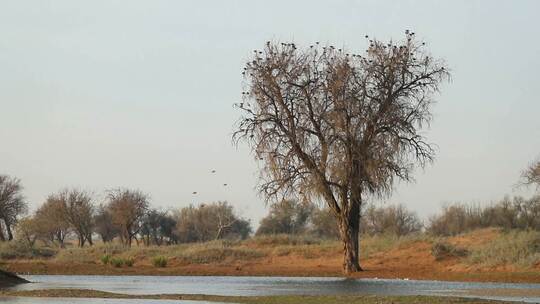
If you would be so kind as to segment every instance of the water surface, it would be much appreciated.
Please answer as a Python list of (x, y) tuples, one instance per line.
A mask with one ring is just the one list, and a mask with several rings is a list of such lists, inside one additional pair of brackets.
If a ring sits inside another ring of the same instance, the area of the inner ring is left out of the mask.
[[(20, 285), (11, 288), (17, 290), (29, 290), (59, 288), (68, 288), (89, 289), (110, 292), (136, 295), (147, 294), (199, 294), (233, 296), (307, 295), (406, 295), (467, 296), (467, 290), (472, 289), (540, 289), (540, 284), (490, 283), (454, 282), (387, 279), (350, 279), (325, 277), (252, 277), (212, 276), (98, 276), (76, 275), (31, 275), (23, 277), (34, 283)], [(505, 297), (497, 296), (491, 296), (487, 294), (476, 298), (522, 301), (533, 303), (540, 303), (540, 297), (512, 296)], [(110, 303), (87, 299), (75, 303)], [(112, 303), (140, 303), (132, 301), (122, 300), (125, 302), (109, 302)], [(170, 301), (155, 301), (151, 303), (165, 303)], [(55, 302), (39, 302), (43, 303), (57, 303)], [(27, 302), (12, 302), (16, 303), (29, 303)]]

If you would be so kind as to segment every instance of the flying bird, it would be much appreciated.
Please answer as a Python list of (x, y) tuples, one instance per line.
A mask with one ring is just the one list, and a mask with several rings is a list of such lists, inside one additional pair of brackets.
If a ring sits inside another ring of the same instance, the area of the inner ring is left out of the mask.
[(198, 193), (195, 191), (191, 193), (194, 194), (194, 195)]
[(211, 170), (211, 173), (216, 173), (216, 170)]
[(227, 183), (224, 183), (223, 186), (227, 186)]

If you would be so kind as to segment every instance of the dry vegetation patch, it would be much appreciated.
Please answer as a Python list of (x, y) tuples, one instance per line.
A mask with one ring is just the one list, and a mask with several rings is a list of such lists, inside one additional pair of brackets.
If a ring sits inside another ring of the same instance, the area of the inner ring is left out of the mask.
[(499, 234), (500, 236), (490, 241), (484, 245), (472, 251), (468, 262), (472, 264), (478, 264), (491, 267), (509, 265), (521, 268), (529, 268), (537, 265), (540, 261), (540, 232), (536, 231), (517, 231), (515, 230)]

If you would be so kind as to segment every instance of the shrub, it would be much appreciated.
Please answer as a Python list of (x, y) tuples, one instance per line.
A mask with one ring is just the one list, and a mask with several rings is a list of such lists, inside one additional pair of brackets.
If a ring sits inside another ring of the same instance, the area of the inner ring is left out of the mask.
[(247, 242), (258, 246), (262, 246), (267, 247), (265, 246), (288, 245), (309, 245), (320, 244), (321, 240), (310, 236), (300, 235), (275, 234), (277, 235), (265, 235), (257, 236), (249, 241)]
[(468, 256), (470, 254), (469, 251), (463, 248), (458, 247), (446, 242), (440, 241), (434, 243), (432, 247), (431, 252), (437, 261), (440, 261), (446, 258), (457, 257), (459, 258)]
[(243, 248), (209, 247), (211, 248), (200, 247), (198, 248), (197, 247), (190, 249), (186, 250), (182, 255), (182, 259), (190, 263), (204, 264), (209, 263), (222, 262), (226, 260), (247, 260), (259, 258), (265, 256), (265, 254), (256, 249), (248, 248)]
[(167, 266), (167, 258), (163, 256), (157, 256), (152, 259), (152, 264), (156, 267), (160, 267), (162, 268)]
[(57, 253), (57, 249), (46, 247), (38, 247), (29, 245), (27, 242), (15, 241), (8, 242), (4, 242), (0, 243), (0, 259), (8, 259), (25, 258), (29, 259), (34, 258), (48, 258), (53, 256)]
[(106, 254), (104, 255), (103, 255), (100, 259), (103, 264), (106, 265), (110, 262), (111, 258), (111, 255), (107, 254)]
[(124, 260), (120, 258), (111, 258), (110, 260), (110, 264), (115, 267), (120, 267), (124, 265)]
[(540, 261), (540, 232), (534, 231), (523, 231), (513, 230), (502, 235), (483, 246), (472, 251), (469, 262), (473, 264), (481, 264), (490, 266), (507, 265), (513, 265), (526, 268), (536, 264)]
[(129, 258), (124, 259), (124, 263), (127, 267), (131, 267), (133, 266), (135, 262), (134, 258), (131, 257)]

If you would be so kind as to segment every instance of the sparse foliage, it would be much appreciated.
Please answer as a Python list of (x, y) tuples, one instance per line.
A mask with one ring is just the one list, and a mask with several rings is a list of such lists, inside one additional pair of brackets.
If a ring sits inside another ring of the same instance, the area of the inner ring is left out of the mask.
[(365, 211), (363, 215), (362, 232), (370, 235), (379, 234), (384, 234), (386, 233), (398, 236), (402, 236), (422, 230), (422, 224), (416, 213), (408, 210), (404, 205), (400, 205), (383, 207), (375, 207), (374, 205), (370, 205)]
[(524, 171), (522, 173), (522, 179), (524, 184), (527, 185), (533, 185), (537, 187), (537, 189), (540, 189), (540, 159), (530, 164), (528, 168)]
[(111, 214), (113, 223), (118, 227), (120, 231), (119, 235), (122, 242), (125, 246), (131, 246), (133, 240), (139, 232), (142, 227), (143, 221), (149, 206), (148, 197), (149, 196), (138, 190), (119, 189), (109, 191), (108, 196), (109, 202), (107, 207)]
[(20, 216), (24, 215), (27, 211), (27, 205), (21, 192), (23, 188), (19, 179), (10, 177), (6, 175), (0, 175), (0, 240), (13, 240), (13, 233), (12, 231), (13, 227), (17, 222)]
[(442, 61), (428, 55), (422, 43), (418, 42), (412, 32), (407, 31), (405, 40), (399, 43), (370, 40), (370, 45), (364, 54), (354, 54), (331, 46), (300, 49), (293, 43), (267, 43), (263, 50), (256, 50), (244, 69), (246, 91), (242, 93), (244, 100), (237, 105), (243, 114), (233, 138), (249, 142), (257, 159), (263, 160), (260, 189), (267, 199), (272, 200), (294, 195), (323, 199), (338, 220), (344, 251), (343, 269), (347, 273), (361, 270), (358, 260), (358, 238), (361, 205), (367, 196), (389, 194), (396, 179), (409, 181), (415, 164), (422, 166), (433, 159), (434, 151), (420, 132), (431, 120), (432, 95), (439, 90), (439, 84), (450, 76)]
[(50, 196), (48, 200), (56, 201), (61, 205), (64, 221), (68, 223), (73, 232), (77, 235), (79, 247), (83, 247), (87, 241), (91, 245), (93, 245), (92, 236), (94, 225), (93, 219), (94, 213), (94, 206), (92, 202), (92, 199), (89, 193), (75, 189), (70, 190), (66, 189), (56, 194)]
[(45, 202), (44, 204), (39, 207), (35, 214), (34, 219), (40, 231), (39, 238), (47, 243), (56, 243), (61, 247), (65, 247), (65, 239), (70, 231), (70, 226), (64, 214), (64, 206), (62, 202), (51, 195)]
[(303, 204), (295, 200), (284, 200), (280, 202), (272, 204), (268, 215), (261, 220), (260, 225), (257, 231), (256, 235), (273, 234), (299, 234), (305, 232), (308, 221), (314, 208), (313, 205), (307, 203)]
[(202, 242), (212, 240), (228, 238), (238, 238), (243, 239), (247, 237), (251, 231), (250, 222), (239, 217), (234, 212), (233, 207), (226, 202), (217, 202), (210, 204), (203, 204), (197, 207), (191, 206), (183, 208), (176, 213), (175, 218), (177, 223), (176, 232), (179, 242)]

